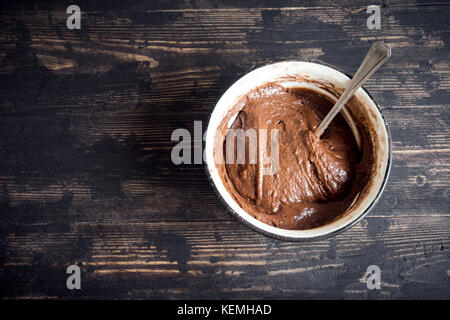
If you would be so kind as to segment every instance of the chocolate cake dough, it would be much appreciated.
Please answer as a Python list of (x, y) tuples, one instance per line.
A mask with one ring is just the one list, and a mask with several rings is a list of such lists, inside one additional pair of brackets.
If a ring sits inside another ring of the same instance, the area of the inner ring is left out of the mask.
[[(365, 168), (358, 168), (358, 166), (369, 166), (361, 163), (361, 155), (353, 134), (343, 117), (339, 114), (319, 139), (314, 135), (313, 131), (334, 104), (328, 97), (309, 89), (286, 89), (274, 83), (254, 90), (245, 96), (241, 101), (243, 105), (230, 129), (256, 129), (267, 129), (268, 138), (272, 129), (278, 129), (279, 137), (279, 167), (274, 175), (264, 175), (259, 187), (258, 164), (251, 164), (248, 158), (244, 164), (232, 163), (222, 167), (228, 190), (244, 209), (262, 222), (281, 228), (290, 229), (309, 229), (326, 224), (340, 215), (351, 205), (357, 194), (362, 188), (365, 181), (364, 177), (355, 177), (365, 172)], [(270, 137), (267, 142), (267, 151), (270, 156)], [(249, 139), (246, 138), (246, 155), (249, 148)], [(226, 155), (226, 138), (222, 149)]]

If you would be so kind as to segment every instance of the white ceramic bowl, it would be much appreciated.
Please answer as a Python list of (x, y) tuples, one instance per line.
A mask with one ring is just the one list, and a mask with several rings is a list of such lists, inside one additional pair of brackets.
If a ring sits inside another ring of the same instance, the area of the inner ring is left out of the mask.
[[(315, 63), (292, 61), (285, 61), (264, 66), (252, 71), (241, 78), (236, 82), (225, 92), (216, 105), (211, 115), (206, 134), (205, 158), (207, 173), (219, 196), (234, 215), (248, 226), (264, 234), (280, 239), (291, 241), (299, 241), (317, 239), (334, 235), (347, 229), (363, 218), (375, 204), (384, 189), (390, 169), (391, 161), (391, 143), (389, 131), (380, 111), (372, 97), (362, 88), (358, 89), (353, 97), (341, 112), (352, 130), (359, 146), (361, 142), (361, 130), (356, 128), (368, 128), (364, 133), (371, 141), (374, 160), (368, 183), (346, 212), (327, 224), (312, 229), (302, 230), (289, 230), (268, 225), (254, 218), (243, 209), (239, 205), (227, 190), (217, 168), (215, 160), (215, 147), (223, 141), (219, 131), (225, 120), (229, 128), (239, 110), (236, 107), (238, 100), (254, 89), (267, 83), (274, 82), (285, 87), (306, 87), (327, 95), (335, 101), (343, 91), (350, 80), (348, 76), (337, 70), (327, 66)], [(358, 110), (356, 115), (354, 109)]]

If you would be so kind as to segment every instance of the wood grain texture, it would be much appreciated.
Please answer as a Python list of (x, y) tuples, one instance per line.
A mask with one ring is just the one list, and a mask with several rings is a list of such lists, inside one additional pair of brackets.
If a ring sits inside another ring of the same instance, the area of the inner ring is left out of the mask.
[[(9, 299), (32, 298), (276, 298), (330, 298), (349, 299), (450, 298), (450, 214), (449, 210), (450, 146), (449, 90), (450, 86), (450, 2), (383, 1), (381, 30), (366, 29), (366, 1), (248, 1), (160, 1), (139, 1), (77, 2), (82, 11), (81, 30), (66, 29), (66, 7), (62, 3), (46, 1), (20, 3), (5, 1), (0, 7), (0, 297)], [(369, 216), (356, 226), (332, 239), (300, 244), (273, 240), (248, 229), (227, 213), (210, 186), (202, 165), (173, 165), (170, 159), (172, 131), (180, 127), (193, 131), (193, 121), (202, 121), (204, 130), (211, 110), (222, 93), (241, 76), (260, 65), (288, 59), (323, 61), (351, 74), (355, 72), (372, 41), (383, 40), (392, 45), (393, 57), (364, 85), (379, 104), (391, 131), (393, 146), (393, 168), (385, 193)], [(363, 280), (368, 265), (378, 264), (382, 271), (382, 290), (368, 290)], [(67, 291), (65, 269), (72, 263), (82, 267), (82, 290)]]

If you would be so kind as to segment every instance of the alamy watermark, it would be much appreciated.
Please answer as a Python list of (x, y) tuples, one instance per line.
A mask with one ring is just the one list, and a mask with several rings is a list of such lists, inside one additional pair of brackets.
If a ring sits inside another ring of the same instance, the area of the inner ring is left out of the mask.
[(366, 12), (367, 14), (371, 14), (367, 19), (366, 25), (369, 30), (377, 29), (377, 30), (381, 29), (381, 11), (379, 6), (375, 5), (371, 5), (367, 7)]
[[(215, 164), (253, 164), (258, 165), (259, 175), (272, 175), (278, 172), (279, 166), (279, 129), (273, 129), (269, 130), (265, 129), (256, 130), (252, 128), (246, 130), (242, 129), (227, 129), (222, 139), (216, 136), (214, 147), (214, 160)], [(202, 164), (206, 157), (203, 148), (203, 143), (206, 139), (206, 133), (202, 132), (202, 121), (194, 121), (194, 130), (193, 139), (189, 130), (182, 128), (177, 129), (172, 132), (171, 141), (179, 141), (171, 150), (171, 160), (175, 165), (184, 164)], [(268, 147), (270, 144), (270, 153)]]
[(66, 285), (69, 290), (77, 289), (81, 289), (81, 270), (79, 266), (77, 265), (71, 265), (67, 267), (66, 273), (71, 275), (67, 278), (66, 283)]
[(67, 18), (66, 23), (67, 28), (71, 30), (76, 29), (81, 29), (81, 10), (79, 6), (75, 5), (71, 5), (67, 7), (66, 13), (71, 15)]
[(375, 265), (369, 265), (366, 272), (364, 275), (360, 280), (361, 282), (366, 283), (367, 288), (370, 290), (376, 289), (379, 290), (381, 289), (381, 270), (379, 266)]

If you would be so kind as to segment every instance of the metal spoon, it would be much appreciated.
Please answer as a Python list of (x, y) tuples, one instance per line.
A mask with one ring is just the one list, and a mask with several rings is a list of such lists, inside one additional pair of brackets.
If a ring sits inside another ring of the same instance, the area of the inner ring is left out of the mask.
[(329, 125), (331, 122), (341, 109), (352, 96), (356, 90), (360, 88), (366, 80), (390, 58), (392, 49), (383, 42), (374, 42), (364, 60), (353, 78), (334, 106), (314, 131), (315, 135), (319, 138)]

